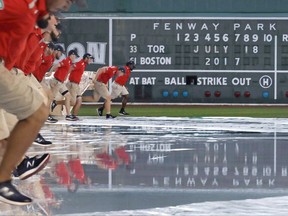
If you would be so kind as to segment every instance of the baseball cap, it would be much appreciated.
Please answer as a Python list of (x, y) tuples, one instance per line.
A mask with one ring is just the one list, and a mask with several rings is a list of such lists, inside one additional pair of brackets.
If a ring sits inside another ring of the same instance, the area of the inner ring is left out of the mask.
[(54, 43), (50, 42), (47, 47), (54, 50), (55, 48), (55, 47)]
[(126, 73), (126, 69), (123, 67), (118, 67), (118, 70), (123, 71), (121, 72)]
[(61, 51), (59, 52), (64, 53), (64, 48), (60, 45), (55, 45), (54, 50), (57, 51)]
[(73, 49), (74, 50), (70, 50), (68, 53), (68, 56), (72, 55), (76, 55), (77, 59), (79, 56), (77, 52), (77, 50)]
[(55, 26), (58, 31), (62, 31), (63, 29), (63, 27), (61, 23), (59, 23), (56, 25)]
[(86, 53), (83, 55), (83, 59), (88, 58), (94, 59), (94, 58), (90, 53)]
[(126, 66), (131, 66), (133, 67), (129, 67), (133, 70), (135, 67), (136, 69), (135, 62), (133, 60), (129, 60), (126, 64)]

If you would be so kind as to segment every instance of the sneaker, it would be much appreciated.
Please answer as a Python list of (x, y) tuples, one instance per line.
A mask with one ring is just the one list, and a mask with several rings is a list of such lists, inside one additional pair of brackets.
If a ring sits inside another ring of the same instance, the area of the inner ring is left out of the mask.
[(51, 104), (51, 112), (53, 112), (53, 111), (57, 105), (56, 100), (53, 100)]
[(98, 116), (102, 116), (103, 114), (103, 108), (101, 107), (102, 108), (98, 108), (97, 111)]
[(41, 135), (42, 134), (38, 133), (37, 137), (34, 141), (33, 144), (43, 146), (48, 146), (52, 144), (52, 142), (50, 141), (45, 140)]
[(112, 119), (117, 117), (110, 114), (106, 114), (106, 119)]
[(69, 121), (75, 121), (79, 120), (79, 118), (73, 115), (66, 115), (65, 119)]
[(43, 169), (47, 164), (49, 162), (50, 154), (45, 154), (41, 155), (37, 155), (33, 157), (30, 158), (26, 156), (22, 161), (16, 168), (13, 172), (13, 176), (15, 177), (19, 177), (19, 179), (24, 180), (37, 173)]
[(77, 116), (73, 115), (75, 118), (77, 122), (79, 119)]
[(50, 115), (49, 115), (46, 121), (47, 122), (51, 123), (55, 123), (59, 121), (58, 120), (54, 118)]
[(126, 112), (127, 111), (121, 109), (119, 112), (119, 115), (123, 115), (122, 116), (126, 115), (130, 115), (130, 114)]
[(20, 193), (12, 183), (10, 179), (9, 181), (7, 181), (0, 183), (0, 201), (4, 202), (5, 203), (15, 205), (19, 205), (19, 206), (31, 204), (32, 200), (32, 199)]

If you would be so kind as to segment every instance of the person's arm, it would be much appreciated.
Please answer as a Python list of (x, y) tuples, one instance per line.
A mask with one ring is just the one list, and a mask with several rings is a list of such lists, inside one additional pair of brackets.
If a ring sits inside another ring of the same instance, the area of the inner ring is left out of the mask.
[(71, 71), (75, 69), (75, 64), (72, 64), (69, 69), (65, 80), (67, 80), (67, 79), (69, 76), (71, 72)]
[(49, 72), (55, 72), (57, 68), (61, 67), (61, 63), (60, 63), (53, 65), (50, 70)]
[(59, 63), (54, 65), (53, 65), (49, 71), (50, 72), (47, 72), (45, 76), (48, 77), (50, 77), (51, 76), (53, 72), (55, 72), (57, 68), (61, 66), (61, 64)]
[(98, 69), (94, 78), (93, 82), (96, 82), (100, 74), (104, 73), (106, 71), (107, 67), (103, 67)]

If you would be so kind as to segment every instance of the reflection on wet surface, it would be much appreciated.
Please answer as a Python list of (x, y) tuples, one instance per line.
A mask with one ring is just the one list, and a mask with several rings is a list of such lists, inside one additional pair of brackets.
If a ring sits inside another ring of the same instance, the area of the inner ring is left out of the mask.
[[(48, 152), (52, 155), (49, 164), (40, 174), (24, 181), (15, 181), (22, 191), (34, 198), (34, 204), (26, 207), (14, 207), (0, 203), (1, 210), (0, 215), (47, 215), (74, 214), (101, 215), (105, 211), (109, 215), (118, 215), (109, 211), (120, 211), (131, 210), (130, 215), (145, 215), (145, 209), (149, 209), (149, 215), (154, 215), (151, 209), (160, 207), (171, 210), (172, 206), (185, 205), (193, 205), (210, 201), (222, 201), (256, 199), (268, 197), (287, 196), (288, 192), (284, 189), (288, 184), (288, 167), (287, 146), (288, 121), (284, 119), (228, 118), (149, 118), (121, 117), (111, 120), (100, 118), (83, 117), (79, 122), (71, 122), (61, 120), (56, 124), (47, 124), (41, 131), (42, 135), (54, 144), (46, 148), (33, 145), (28, 153), (32, 155)], [(195, 210), (195, 206), (183, 208), (182, 214), (189, 212), (188, 208)], [(181, 215), (179, 208), (174, 215)], [(155, 210), (155, 215), (159, 215), (159, 210)]]

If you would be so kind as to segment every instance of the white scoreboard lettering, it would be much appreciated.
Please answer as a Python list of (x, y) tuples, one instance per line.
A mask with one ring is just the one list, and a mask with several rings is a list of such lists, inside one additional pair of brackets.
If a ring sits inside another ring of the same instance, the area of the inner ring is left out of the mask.
[(122, 37), (129, 48), (126, 58), (131, 58), (136, 59), (139, 69), (170, 70), (178, 70), (182, 69), (193, 70), (205, 70), (213, 72), (213, 70), (264, 70), (287, 69), (288, 54), (282, 48), (288, 45), (288, 33), (286, 29), (287, 20), (283, 19), (251, 18), (247, 19), (243, 18), (195, 18), (175, 18), (171, 19), (167, 18), (131, 19), (127, 18), (117, 22), (121, 22), (122, 29), (123, 34), (117, 34), (117, 39)]
[[(277, 79), (286, 80), (283, 76), (288, 69), (288, 35), (287, 26), (288, 18), (266, 17), (251, 17), (247, 18), (237, 17), (218, 17), (214, 18), (204, 17), (184, 17), (165, 18), (153, 17), (143, 18), (125, 18), (118, 20), (113, 29), (114, 37), (113, 46), (119, 41), (123, 49), (117, 48), (119, 54), (115, 53), (114, 56), (121, 59), (133, 59), (137, 66), (134, 72), (135, 76), (140, 78), (139, 82), (134, 78), (129, 82), (133, 85), (155, 85), (160, 92), (164, 91), (163, 96), (169, 98), (175, 98), (183, 92), (183, 97), (196, 96), (193, 91), (202, 92), (199, 97), (199, 101), (203, 102), (203, 97), (209, 101), (210, 93), (206, 94), (204, 87), (228, 87), (225, 90), (226, 98), (230, 97), (232, 101), (236, 98), (240, 98), (245, 94), (244, 102), (258, 98), (260, 102), (263, 97), (276, 101), (280, 97), (288, 97), (288, 89), (278, 89)], [(220, 99), (224, 94), (214, 92), (222, 89), (210, 88), (211, 93)], [(181, 91), (174, 87), (165, 89), (166, 86), (182, 86)], [(154, 80), (144, 80), (153, 73)], [(271, 79), (260, 78), (268, 75)], [(187, 84), (192, 87), (184, 89)], [(195, 101), (194, 97), (189, 102)]]

